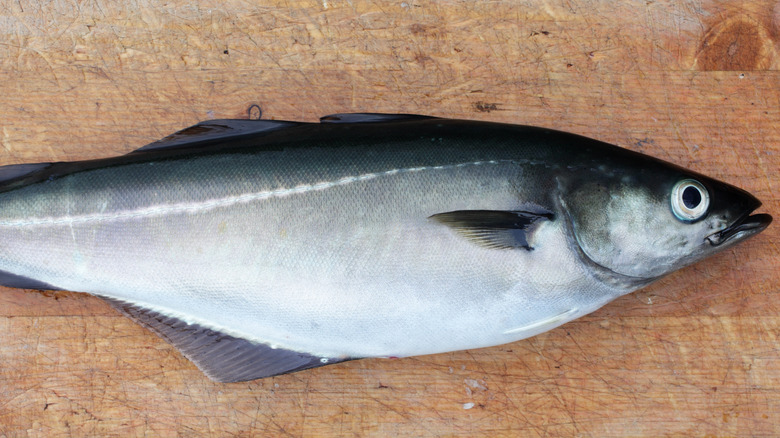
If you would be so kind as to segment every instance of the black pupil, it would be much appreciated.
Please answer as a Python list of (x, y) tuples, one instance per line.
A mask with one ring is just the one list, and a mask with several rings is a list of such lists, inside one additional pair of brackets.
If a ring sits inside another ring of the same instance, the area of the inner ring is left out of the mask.
[(694, 209), (701, 203), (702, 197), (700, 191), (696, 188), (692, 186), (687, 186), (683, 191), (682, 196), (682, 200), (686, 208), (690, 209)]

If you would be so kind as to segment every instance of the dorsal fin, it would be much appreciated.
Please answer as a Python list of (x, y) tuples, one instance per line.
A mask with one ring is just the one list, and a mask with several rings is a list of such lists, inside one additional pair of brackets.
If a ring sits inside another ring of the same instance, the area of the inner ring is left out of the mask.
[(266, 120), (224, 119), (213, 120), (203, 121), (135, 150), (131, 154), (169, 148), (185, 147), (210, 141), (217, 140), (223, 141), (236, 137), (270, 132), (302, 125), (297, 122)]
[(341, 113), (339, 114), (332, 114), (320, 118), (320, 123), (331, 123), (335, 124), (340, 123), (375, 123), (396, 121), (415, 120), (435, 119), (436, 117), (408, 114), (393, 114), (371, 113)]
[(15, 180), (26, 176), (47, 168), (54, 163), (45, 162), (43, 163), (30, 163), (10, 165), (0, 166), (0, 183), (3, 183)]
[(220, 382), (235, 382), (253, 380), (351, 360), (350, 358), (326, 358), (305, 353), (273, 347), (230, 335), (193, 323), (188, 323), (177, 318), (127, 302), (104, 297), (105, 300), (121, 313), (157, 334), (175, 347), (211, 379)]
[(460, 210), (432, 215), (428, 218), (450, 227), (462, 236), (477, 244), (490, 248), (501, 249), (514, 249), (523, 248), (527, 250), (534, 250), (530, 243), (532, 233), (537, 227), (540, 220), (554, 220), (554, 215), (550, 212), (508, 211), (478, 210)]

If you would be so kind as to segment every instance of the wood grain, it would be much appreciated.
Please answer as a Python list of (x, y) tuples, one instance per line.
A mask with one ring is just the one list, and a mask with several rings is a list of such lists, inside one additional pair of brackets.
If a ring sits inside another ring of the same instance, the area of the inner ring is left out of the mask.
[[(229, 1), (135, 0), (129, 2), (4, 0), (0, 4), (0, 164), (94, 158), (125, 153), (204, 118), (245, 117), (249, 104), (260, 104), (266, 118), (312, 121), (327, 113), (367, 111), (416, 113), (547, 126), (583, 134), (666, 159), (743, 187), (764, 201), (763, 211), (777, 214), (780, 159), (780, 76), (777, 51), (779, 8), (774, 2), (533, 0), (521, 2), (427, 1)], [(779, 226), (772, 226), (759, 237), (617, 301), (591, 315), (533, 339), (495, 348), (397, 360), (364, 360), (243, 384), (213, 384), (163, 341), (115, 313), (101, 301), (82, 294), (0, 290), (0, 436), (317, 436), (321, 435), (578, 436), (780, 436), (780, 283)]]

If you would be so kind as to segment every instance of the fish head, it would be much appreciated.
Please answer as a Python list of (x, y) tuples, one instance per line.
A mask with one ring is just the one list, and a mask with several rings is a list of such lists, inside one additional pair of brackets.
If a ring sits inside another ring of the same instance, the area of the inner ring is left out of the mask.
[(603, 274), (627, 283), (633, 289), (707, 257), (759, 233), (770, 224), (772, 217), (767, 214), (751, 214), (762, 205), (757, 198), (742, 189), (668, 163), (638, 154), (628, 153), (622, 158), (597, 168), (589, 167), (587, 176), (581, 175), (566, 184), (566, 190), (560, 190), (560, 202), (582, 259)]

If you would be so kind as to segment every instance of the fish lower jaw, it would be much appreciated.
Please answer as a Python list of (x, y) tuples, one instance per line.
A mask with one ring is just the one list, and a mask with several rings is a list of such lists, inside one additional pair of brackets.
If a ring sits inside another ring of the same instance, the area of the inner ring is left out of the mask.
[(756, 214), (752, 215), (746, 215), (738, 219), (733, 223), (727, 227), (704, 238), (711, 246), (718, 246), (728, 243), (736, 243), (759, 233), (766, 229), (773, 219), (769, 214)]

